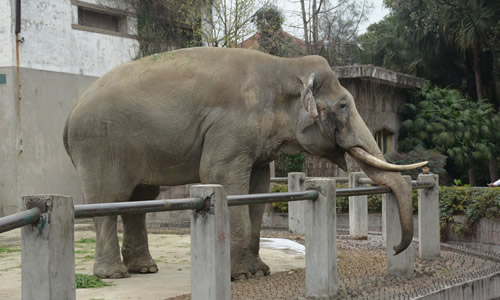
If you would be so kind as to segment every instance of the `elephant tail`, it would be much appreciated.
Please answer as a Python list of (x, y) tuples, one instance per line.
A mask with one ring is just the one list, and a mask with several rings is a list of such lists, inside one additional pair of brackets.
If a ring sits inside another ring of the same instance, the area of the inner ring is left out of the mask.
[(72, 114), (70, 114), (67, 119), (65, 123), (65, 125), (63, 135), (63, 141), (65, 149), (73, 164), (75, 167), (75, 164), (73, 160), (69, 151), (68, 136), (68, 131), (69, 123), (71, 115)]

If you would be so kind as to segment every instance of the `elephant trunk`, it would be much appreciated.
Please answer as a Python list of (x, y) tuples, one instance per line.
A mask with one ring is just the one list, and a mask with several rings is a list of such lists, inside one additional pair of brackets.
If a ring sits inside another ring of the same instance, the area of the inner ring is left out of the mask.
[(395, 255), (405, 250), (410, 244), (413, 238), (413, 210), (411, 198), (411, 188), (398, 171), (416, 167), (413, 165), (401, 166), (397, 166), (387, 163), (376, 142), (370, 134), (369, 138), (364, 139), (364, 147), (353, 147), (347, 151), (357, 162), (366, 175), (376, 183), (380, 185), (385, 185), (391, 188), (397, 202), (401, 227), (402, 236), (399, 245), (394, 247)]
[(401, 227), (402, 235), (400, 243), (393, 248), (396, 255), (405, 250), (410, 244), (413, 238), (413, 209), (411, 199), (411, 188), (401, 175), (396, 172), (381, 171), (380, 169), (369, 165), (355, 158), (355, 159), (367, 176), (379, 185), (385, 185), (390, 187), (396, 199), (398, 207)]

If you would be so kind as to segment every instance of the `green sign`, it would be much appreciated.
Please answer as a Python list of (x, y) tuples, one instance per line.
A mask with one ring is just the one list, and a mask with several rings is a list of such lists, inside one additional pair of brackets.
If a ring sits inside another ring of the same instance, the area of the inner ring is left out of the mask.
[(6, 84), (6, 74), (0, 74), (0, 84)]

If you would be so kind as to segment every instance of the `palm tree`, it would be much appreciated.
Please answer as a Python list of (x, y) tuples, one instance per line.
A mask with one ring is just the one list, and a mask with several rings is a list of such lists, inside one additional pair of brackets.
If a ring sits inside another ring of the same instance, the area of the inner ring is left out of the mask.
[[(443, 29), (449, 42), (454, 45), (465, 54), (470, 53), (472, 56), (472, 68), (474, 73), (476, 93), (478, 101), (484, 99), (483, 86), (480, 63), (482, 49), (489, 50), (491, 54), (495, 57), (495, 52), (490, 43), (490, 33), (493, 27), (497, 24), (500, 11), (500, 2), (496, 0), (474, 0), (470, 1), (460, 0), (454, 0), (450, 1), (444, 1), (440, 4), (451, 9), (443, 9)], [(495, 156), (491, 156), (489, 165), (490, 176), (491, 180), (496, 180), (498, 172), (496, 168), (497, 164)], [(471, 173), (472, 169), (468, 171)]]

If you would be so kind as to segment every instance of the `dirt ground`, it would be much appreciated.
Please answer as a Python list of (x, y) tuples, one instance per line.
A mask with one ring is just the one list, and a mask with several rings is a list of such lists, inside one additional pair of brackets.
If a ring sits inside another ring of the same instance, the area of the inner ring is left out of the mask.
[[(104, 299), (108, 300), (117, 299), (163, 299), (189, 293), (191, 288), (190, 274), (191, 270), (190, 259), (190, 236), (186, 234), (149, 234), (150, 251), (159, 268), (159, 272), (155, 274), (131, 274), (131, 278), (104, 280), (113, 286), (93, 289), (76, 289), (77, 300)], [(0, 234), (0, 275), (0, 299), (21, 299), (21, 272), (20, 229)], [(76, 273), (85, 274), (92, 274), (92, 268), (94, 260), (94, 249), (95, 245), (92, 241), (95, 237), (95, 233), (89, 230), (84, 231), (75, 231), (75, 265)], [(290, 253), (289, 251), (266, 249), (261, 249), (261, 257), (270, 266), (272, 273), (305, 267), (305, 258), (303, 254)]]

